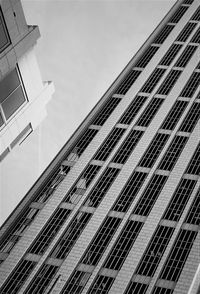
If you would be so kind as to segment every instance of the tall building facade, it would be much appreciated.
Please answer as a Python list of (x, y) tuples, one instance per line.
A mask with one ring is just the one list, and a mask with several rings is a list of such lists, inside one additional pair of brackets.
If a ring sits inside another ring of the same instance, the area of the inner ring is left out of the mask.
[(200, 121), (200, 0), (178, 0), (166, 16), (72, 136), (6, 221), (1, 228), (0, 257), (0, 294), (20, 293), (69, 294), (75, 293), (144, 294), (200, 294)]
[(46, 103), (50, 100), (54, 90), (52, 82), (43, 82), (34, 52), (34, 47), (40, 35), (38, 27), (31, 25), (27, 25), (20, 0), (1, 0), (0, 3), (0, 161), (2, 161), (13, 148), (18, 145), (29, 136), (32, 131), (39, 125), (46, 115)]

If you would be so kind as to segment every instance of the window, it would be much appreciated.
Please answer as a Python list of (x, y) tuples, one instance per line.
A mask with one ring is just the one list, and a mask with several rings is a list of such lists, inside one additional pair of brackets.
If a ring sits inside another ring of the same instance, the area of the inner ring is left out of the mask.
[(157, 133), (147, 150), (140, 161), (138, 165), (141, 166), (151, 168), (154, 164), (161, 152), (167, 141), (169, 137), (169, 135), (167, 134)]
[(195, 28), (197, 24), (196, 23), (192, 23), (190, 22), (188, 23), (187, 23), (181, 32), (178, 36), (179, 37), (175, 40), (181, 42), (186, 42), (188, 38), (191, 34)]
[(147, 187), (142, 195), (139, 200), (136, 206), (133, 210), (133, 214), (148, 216), (155, 203), (159, 196), (164, 186), (167, 179), (167, 176), (160, 175), (154, 174), (156, 175), (153, 175)]
[(13, 293), (17, 293), (24, 283), (34, 268), (36, 264), (37, 263), (32, 261), (26, 260), (21, 260), (17, 266), (13, 271), (6, 281), (3, 286), (0, 290), (1, 293), (4, 294)]
[(89, 164), (82, 173), (79, 177), (75, 184), (72, 187), (65, 197), (64, 200), (65, 202), (69, 202), (73, 204), (77, 204), (86, 190), (89, 186), (94, 178), (98, 172), (100, 170), (101, 166)]
[(125, 185), (125, 187), (120, 194), (115, 203), (112, 209), (113, 210), (115, 211), (126, 212), (129, 208), (136, 196), (139, 190), (144, 182), (145, 178), (147, 177), (147, 173), (138, 172), (134, 171), (132, 175), (128, 181)]
[(168, 95), (171, 90), (175, 84), (179, 77), (182, 72), (178, 70), (171, 70), (159, 88), (157, 92), (157, 94)]
[(145, 110), (143, 112), (140, 117), (136, 123), (136, 125), (146, 127), (149, 125), (159, 109), (164, 101), (164, 99), (160, 98), (156, 98), (154, 97), (149, 103)]
[(172, 45), (164, 56), (159, 64), (162, 65), (169, 66), (176, 56), (182, 47), (182, 45), (178, 44), (172, 44)]
[(100, 147), (96, 154), (95, 153), (94, 159), (104, 161), (106, 160), (114, 148), (115, 146), (121, 138), (125, 131), (125, 129), (121, 128), (119, 128), (115, 127), (110, 133), (104, 142)]
[(200, 21), (200, 7), (198, 7), (196, 11), (193, 15), (191, 19), (191, 20)]
[(190, 174), (199, 175), (200, 175), (200, 142), (196, 149), (194, 154), (186, 170), (186, 173)]
[(58, 269), (58, 266), (51, 265), (47, 264), (43, 264), (38, 272), (35, 276), (33, 280), (30, 284), (30, 285), (26, 291), (27, 294), (40, 294), (45, 293), (45, 291), (50, 283), (53, 279)]
[(147, 97), (143, 96), (141, 96), (137, 95), (131, 103), (120, 119), (118, 123), (125, 124), (129, 125), (132, 121), (143, 105), (147, 99)]
[(162, 44), (167, 38), (171, 32), (173, 30), (174, 26), (170, 24), (166, 24), (168, 25), (165, 25), (157, 35), (153, 41), (153, 43), (158, 44)]
[(3, 113), (1, 114), (5, 116), (5, 120), (8, 120), (26, 101), (25, 95), (23, 89), (22, 84), (20, 79), (16, 68), (10, 72), (0, 83), (0, 108), (2, 112)]
[(62, 291), (61, 290), (61, 294), (80, 294), (84, 288), (91, 274), (91, 273), (75, 270), (70, 278), (65, 285)]
[(107, 167), (106, 169), (96, 184), (92, 190), (89, 194), (85, 202), (84, 201), (84, 205), (87, 205), (93, 207), (97, 207), (100, 203), (102, 199), (105, 195), (108, 190), (116, 178), (120, 170), (115, 168)]
[(161, 161), (158, 167), (160, 169), (171, 171), (176, 163), (180, 155), (183, 150), (188, 139), (188, 137), (176, 135), (173, 140), (166, 152)]
[(175, 242), (170, 253), (166, 263), (163, 267), (163, 269), (159, 278), (172, 281), (177, 282), (181, 273), (183, 268), (191, 249), (196, 237), (198, 232), (196, 231), (185, 230), (181, 229)]
[(108, 255), (104, 264), (103, 267), (108, 268), (114, 270), (120, 270), (134, 243), (142, 228), (143, 224), (142, 222), (141, 222), (129, 220), (128, 221), (125, 226), (122, 230), (115, 244)]
[(62, 259), (66, 258), (66, 257), (77, 240), (83, 231), (90, 219), (91, 219), (92, 215), (91, 213), (82, 212), (78, 212), (57, 243), (50, 254), (51, 257), (56, 258)]
[(180, 6), (175, 12), (171, 18), (170, 18), (168, 22), (173, 23), (178, 23), (179, 21), (185, 13), (187, 11), (188, 7), (186, 6)]
[(163, 75), (165, 73), (166, 69), (160, 68), (156, 68), (150, 76), (148, 80), (146, 81), (144, 85), (140, 91), (142, 92), (151, 93)]
[(122, 220), (122, 219), (114, 217), (106, 217), (106, 218), (100, 228), (96, 234), (96, 235), (90, 244), (85, 253), (81, 261), (82, 263), (92, 265), (97, 265), (99, 261), (116, 231), (120, 224)]
[(179, 131), (186, 132), (192, 132), (196, 125), (199, 120), (200, 116), (200, 103), (194, 103), (191, 107), (185, 118), (180, 127)]
[(116, 94), (120, 94), (125, 95), (127, 92), (131, 87), (141, 73), (141, 71), (137, 70), (131, 70), (125, 77), (123, 81), (120, 84), (120, 85), (115, 91)]
[(120, 103), (121, 99), (119, 98), (110, 97), (105, 103), (94, 117), (94, 118), (91, 122), (91, 124), (95, 125), (99, 125), (102, 126), (106, 121), (117, 106)]
[(124, 293), (127, 294), (131, 294), (135, 293), (140, 294), (145, 294), (147, 289), (149, 285), (148, 284), (144, 284), (137, 282), (131, 282), (128, 288)]
[(57, 208), (56, 210), (44, 227), (37, 237), (33, 242), (33, 243), (29, 249), (28, 252), (37, 254), (41, 254), (40, 255), (44, 253), (64, 222), (65, 222), (71, 211), (66, 209), (61, 208)]
[(189, 61), (196, 50), (197, 48), (197, 46), (188, 45), (183, 52), (177, 61), (175, 65), (175, 66), (180, 67), (185, 67)]
[(114, 281), (114, 278), (106, 276), (100, 275), (98, 275), (93, 284), (89, 290), (88, 294), (105, 294), (109, 293), (109, 289), (110, 289)]
[(112, 160), (112, 162), (124, 164), (127, 160), (130, 155), (133, 151), (135, 147), (139, 141), (142, 136), (144, 132), (143, 131), (135, 130), (131, 130), (131, 131), (126, 138), (116, 153)]
[(1, 8), (0, 9), (0, 52), (2, 52), (9, 44), (10, 46), (10, 41), (6, 26), (5, 22), (3, 18), (3, 14)]
[(90, 129), (87, 129), (79, 139), (76, 144), (74, 148), (73, 149), (74, 153), (75, 151), (78, 156), (80, 156), (82, 154), (89, 144), (93, 139), (97, 133), (98, 131), (99, 130), (92, 129), (88, 128)]
[(184, 0), (183, 3), (184, 4), (192, 4), (194, 0)]
[(200, 29), (198, 29), (194, 35), (191, 40), (192, 43), (198, 43), (196, 44), (200, 43)]
[(146, 250), (140, 262), (136, 271), (136, 274), (153, 277), (154, 274), (162, 257), (169, 242), (174, 231), (174, 228), (165, 226), (159, 226), (153, 236), (151, 241)]
[(200, 188), (197, 192), (194, 200), (187, 215), (185, 222), (191, 224), (196, 225), (200, 225)]
[(136, 61), (135, 67), (139, 67), (143, 68), (146, 67), (146, 66), (158, 50), (160, 48), (157, 46), (151, 46), (153, 45), (149, 46), (146, 50), (141, 56), (137, 62)]
[(162, 125), (161, 124), (161, 129), (173, 130), (175, 127), (177, 123), (182, 115), (188, 104), (188, 102), (186, 101), (177, 100), (173, 106), (169, 113), (165, 119)]
[(182, 97), (187, 97), (191, 98), (196, 90), (200, 84), (200, 73), (198, 72), (193, 72), (191, 76), (183, 89), (180, 95)]
[(156, 286), (154, 289), (155, 290), (151, 293), (154, 294), (172, 294), (174, 290), (173, 289), (169, 289), (161, 287)]

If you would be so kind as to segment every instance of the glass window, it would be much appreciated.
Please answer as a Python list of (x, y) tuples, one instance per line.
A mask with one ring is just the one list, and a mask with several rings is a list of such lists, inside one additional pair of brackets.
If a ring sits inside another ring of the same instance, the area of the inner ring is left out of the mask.
[(123, 81), (120, 84), (120, 85), (115, 91), (116, 94), (120, 94), (125, 95), (132, 85), (136, 80), (141, 73), (141, 71), (137, 70), (131, 70), (125, 77)]
[(188, 45), (183, 52), (177, 61), (175, 65), (177, 67), (185, 67), (191, 58), (198, 47), (196, 46)]
[(0, 52), (2, 51), (10, 44), (10, 40), (8, 34), (5, 22), (3, 18), (3, 14), (1, 10), (1, 7), (0, 10)]
[(139, 91), (142, 92), (151, 93), (163, 75), (165, 73), (166, 69), (160, 68), (156, 68), (145, 83), (141, 90)]
[(194, 23), (189, 23), (191, 22), (187, 23), (183, 29), (178, 36), (178, 39), (177, 37), (176, 41), (185, 42), (188, 38), (196, 26), (198, 24)]
[(172, 44), (172, 45), (169, 49), (165, 55), (162, 59), (160, 63), (158, 64), (162, 65), (169, 66), (174, 59), (176, 55), (177, 55), (179, 51), (182, 47), (182, 45), (178, 44)]
[(140, 67), (144, 68), (149, 62), (158, 50), (160, 48), (157, 46), (151, 46), (146, 49), (146, 50), (141, 56), (137, 62), (136, 61), (135, 67)]
[(159, 88), (157, 92), (157, 94), (168, 95), (171, 90), (175, 84), (179, 77), (181, 73), (181, 71), (179, 70), (171, 70)]

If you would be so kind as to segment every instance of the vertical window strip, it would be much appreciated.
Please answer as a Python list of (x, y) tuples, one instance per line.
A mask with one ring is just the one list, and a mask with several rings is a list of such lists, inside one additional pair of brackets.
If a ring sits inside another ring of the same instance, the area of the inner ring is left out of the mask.
[(197, 24), (195, 23), (188, 22), (178, 36), (176, 40), (177, 41), (182, 42), (186, 42), (189, 37), (195, 28)]
[(144, 223), (136, 221), (128, 220), (124, 228), (122, 229), (120, 234), (118, 238), (110, 252), (104, 263), (103, 267), (106, 268), (114, 270), (120, 270), (134, 243), (140, 232), (142, 228)]
[(87, 198), (84, 203), (84, 205), (93, 207), (97, 207), (100, 203), (110, 187), (113, 183), (117, 176), (120, 170), (115, 168), (107, 167), (106, 169), (87, 197)]
[(185, 110), (188, 104), (188, 101), (177, 100), (173, 106), (169, 113), (165, 119), (162, 125), (161, 124), (161, 129), (172, 130), (174, 129), (177, 124), (177, 123)]
[(128, 289), (123, 293), (126, 294), (131, 294), (135, 293), (140, 294), (145, 294), (149, 285), (148, 284), (144, 284), (139, 282), (135, 282), (131, 281), (129, 284)]
[(146, 108), (143, 112), (140, 117), (136, 123), (136, 125), (146, 127), (148, 127), (152, 120), (155, 116), (161, 106), (164, 101), (164, 99), (160, 98), (156, 98), (154, 97), (150, 102)]
[(120, 119), (119, 122), (119, 123), (123, 124), (127, 124), (127, 125), (131, 124), (132, 121), (136, 115), (140, 110), (143, 105), (147, 99), (148, 97), (137, 95), (131, 103)]
[(74, 148), (73, 147), (73, 152), (77, 154), (79, 157), (82, 154), (89, 144), (93, 139), (97, 133), (98, 131), (99, 130), (91, 129), (87, 129), (84, 133), (78, 140)]
[(187, 97), (191, 98), (200, 84), (200, 73), (198, 72), (193, 72), (191, 76), (185, 86), (180, 94), (181, 97)]
[(139, 172), (134, 171), (130, 178), (125, 185), (124, 189), (122, 191), (115, 202), (115, 203), (113, 206), (112, 210), (120, 212), (127, 212), (144, 182), (148, 174), (147, 173)]
[(189, 61), (192, 57), (194, 53), (198, 47), (197, 46), (189, 45), (188, 45), (183, 52), (177, 61), (175, 65), (177, 67), (185, 67), (188, 63)]
[(112, 160), (112, 162), (123, 164), (126, 162), (130, 155), (133, 151), (135, 147), (138, 143), (144, 133), (143, 131), (135, 130), (131, 130), (131, 131), (126, 138), (122, 144), (117, 151), (115, 155)]
[(195, 1), (193, 0), (184, 0), (183, 3), (184, 4), (189, 4), (189, 5), (193, 3)]
[(61, 294), (73, 294), (77, 293), (78, 294), (82, 293), (83, 290), (88, 280), (91, 275), (91, 273), (79, 271), (80, 270), (75, 270), (70, 278), (65, 285), (61, 292)]
[(200, 21), (200, 8), (199, 6), (191, 18), (191, 20), (198, 21)]
[(195, 33), (191, 40), (192, 43), (196, 43), (199, 44), (200, 42), (200, 27)]
[(193, 231), (181, 229), (168, 257), (168, 258), (164, 266), (159, 278), (171, 281), (177, 282), (182, 271), (193, 244), (196, 238), (198, 232), (197, 231)]
[(125, 77), (123, 81), (121, 82), (119, 86), (115, 91), (116, 94), (120, 94), (125, 95), (127, 92), (131, 87), (136, 80), (138, 78), (142, 71), (138, 70), (134, 70), (132, 69)]
[(171, 46), (160, 62), (159, 64), (162, 65), (169, 66), (176, 56), (182, 47), (182, 45), (180, 44), (172, 44)]
[(170, 92), (177, 81), (179, 77), (182, 72), (183, 71), (178, 70), (174, 70), (172, 69), (167, 76), (159, 88), (157, 92), (157, 94), (168, 95), (169, 93)]
[(119, 128), (115, 127), (108, 136), (99, 149), (96, 154), (95, 153), (94, 159), (104, 161), (106, 160), (114, 148), (121, 138), (125, 131), (125, 129), (121, 128)]
[(143, 68), (147, 66), (147, 65), (156, 53), (158, 51), (159, 47), (157, 46), (152, 46), (152, 45), (148, 47), (136, 63), (135, 66), (135, 67), (139, 67)]
[(171, 32), (174, 28), (174, 25), (168, 24), (166, 25), (165, 25), (157, 35), (153, 41), (154, 44), (162, 44), (167, 38)]
[(88, 292), (88, 294), (108, 294), (111, 287), (114, 281), (114, 278), (112, 277), (100, 275), (98, 275), (95, 280)]
[(188, 7), (186, 6), (180, 6), (175, 12), (169, 20), (168, 22), (173, 23), (178, 23), (185, 13), (187, 11)]
[(148, 216), (150, 213), (164, 186), (168, 177), (166, 176), (160, 175), (154, 174), (156, 175), (153, 175), (147, 187), (140, 198), (136, 206), (133, 210), (133, 214), (141, 215), (144, 216)]
[(167, 150), (160, 163), (158, 167), (159, 169), (171, 171), (176, 163), (188, 140), (188, 137), (176, 135)]
[(199, 189), (196, 194), (195, 198), (192, 204), (185, 220), (185, 222), (191, 224), (196, 225), (200, 225), (200, 189)]
[(199, 143), (191, 160), (189, 163), (189, 164), (186, 170), (186, 173), (196, 175), (200, 175), (200, 143)]
[(200, 103), (193, 103), (193, 104), (190, 109), (183, 121), (178, 131), (187, 132), (191, 133), (195, 127), (198, 122), (200, 118)]
[(167, 69), (160, 68), (156, 68), (145, 83), (143, 87), (141, 88), (140, 92), (142, 92), (151, 93), (157, 84), (164, 74), (166, 70)]
[(81, 260), (82, 263), (95, 266), (97, 265), (104, 252), (108, 246), (112, 238), (120, 224), (122, 220), (123, 219), (112, 217), (106, 217), (106, 218), (100, 228), (96, 234), (96, 235), (90, 244), (86, 251)]
[(174, 290), (173, 289), (169, 289), (161, 287), (156, 286), (153, 291), (152, 294), (172, 294)]
[(157, 133), (155, 137), (153, 139), (150, 145), (147, 150), (144, 154), (138, 165), (139, 166), (150, 168), (152, 168), (152, 167), (159, 156), (167, 141), (169, 137), (169, 135), (167, 134)]
[(141, 275), (152, 277), (153, 277), (154, 274), (167, 247), (170, 240), (175, 229), (171, 227), (163, 226), (159, 226), (153, 236), (151, 241), (146, 250), (137, 268), (135, 273)]

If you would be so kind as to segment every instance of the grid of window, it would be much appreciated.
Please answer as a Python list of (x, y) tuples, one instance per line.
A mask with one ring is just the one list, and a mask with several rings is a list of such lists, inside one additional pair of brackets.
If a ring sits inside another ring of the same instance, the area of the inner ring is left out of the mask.
[(100, 110), (94, 118), (91, 123), (91, 124), (95, 125), (99, 125), (102, 126), (109, 117), (114, 110), (120, 102), (121, 100), (120, 98), (110, 97), (102, 107)]
[(175, 57), (178, 53), (182, 47), (182, 45), (180, 44), (172, 44), (172, 45), (164, 56), (159, 64), (162, 65), (169, 66), (174, 59)]
[(192, 97), (193, 95), (200, 83), (200, 73), (198, 72), (193, 72), (191, 76), (182, 91), (180, 95), (182, 97)]
[(171, 70), (159, 88), (157, 92), (157, 94), (168, 95), (171, 90), (178, 79), (180, 75), (182, 72), (183, 71), (175, 70)]
[(36, 216), (39, 211), (39, 209), (33, 208), (27, 208), (18, 219), (17, 221), (16, 219), (14, 226), (9, 233), (7, 233), (5, 238), (3, 238), (2, 242), (0, 245), (0, 252), (5, 252), (9, 253), (14, 246), (16, 244), (20, 237), (28, 226), (30, 226), (31, 223)]
[(135, 67), (139, 67), (143, 68), (146, 67), (146, 66), (158, 50), (160, 48), (157, 46), (149, 46), (139, 59), (136, 63), (135, 66)]
[(176, 163), (180, 155), (183, 150), (185, 145), (188, 140), (188, 137), (176, 135), (173, 140), (166, 152), (161, 161), (158, 168), (164, 170), (166, 170), (171, 171)]
[(184, 0), (183, 3), (184, 4), (192, 4), (194, 0)]
[(70, 251), (81, 234), (89, 221), (91, 219), (92, 215), (91, 213), (82, 212), (78, 212), (59, 240), (55, 246), (50, 254), (51, 257), (55, 258), (64, 259)]
[(196, 23), (192, 23), (191, 22), (187, 23), (181, 32), (178, 36), (179, 37), (175, 40), (181, 42), (186, 42), (186, 41), (191, 34), (192, 32), (195, 28), (197, 24)]
[(180, 6), (175, 12), (173, 16), (169, 19), (169, 22), (174, 23), (180, 22), (179, 21), (185, 13), (187, 11), (188, 7), (186, 6)]
[(172, 289), (168, 289), (161, 287), (156, 286), (153, 291), (152, 294), (172, 294), (174, 290)]
[(77, 204), (82, 196), (85, 192), (98, 172), (100, 170), (101, 166), (89, 164), (82, 173), (79, 177), (75, 184), (72, 187), (65, 197), (63, 201), (65, 202), (69, 202), (73, 204)]
[(195, 225), (200, 225), (200, 190), (197, 191), (199, 192), (197, 192), (194, 200), (191, 206), (187, 216), (185, 222), (188, 223)]
[(108, 268), (114, 270), (120, 270), (135, 241), (141, 230), (144, 223), (136, 221), (128, 220), (127, 224), (126, 224), (118, 238), (115, 244), (109, 253), (109, 254), (103, 266), (103, 267)]
[(198, 7), (198, 8), (193, 15), (191, 19), (191, 20), (200, 21), (200, 7)]
[(5, 22), (3, 18), (3, 14), (1, 10), (1, 7), (0, 10), (0, 52), (2, 52), (10, 43), (10, 41), (6, 27)]
[(39, 234), (35, 239), (28, 252), (38, 254), (43, 254), (57, 233), (60, 228), (63, 224), (69, 215), (71, 211), (66, 209), (61, 208), (57, 208), (53, 215), (52, 215), (50, 219)]
[(192, 131), (196, 125), (199, 120), (200, 116), (200, 103), (194, 103), (191, 107), (183, 122), (180, 127), (179, 131), (186, 132), (192, 132)]
[(18, 265), (13, 271), (0, 290), (1, 293), (4, 294), (13, 293), (17, 293), (24, 283), (32, 271), (36, 264), (37, 263), (32, 261), (26, 260), (22, 260)]
[(167, 24), (167, 25), (162, 28), (162, 29), (155, 38), (153, 42), (153, 43), (158, 44), (162, 44), (167, 38), (173, 29), (174, 27), (174, 25)]
[(125, 124), (129, 125), (132, 121), (143, 105), (147, 99), (147, 97), (137, 95), (135, 98), (131, 103), (120, 119), (118, 123)]
[(124, 293), (127, 294), (145, 294), (147, 289), (149, 285), (147, 284), (145, 284), (137, 282), (131, 282), (128, 288)]
[(127, 160), (137, 144), (142, 136), (144, 132), (143, 131), (135, 130), (131, 130), (131, 131), (126, 138), (123, 143), (118, 150), (112, 160), (112, 162), (124, 164)]
[(169, 135), (167, 134), (157, 133), (147, 150), (140, 161), (138, 165), (141, 166), (151, 168), (154, 164), (161, 152), (167, 141), (169, 137)]
[(88, 128), (77, 142), (73, 150), (79, 157), (82, 154), (89, 144), (93, 139), (97, 133), (98, 131), (99, 130), (91, 129), (89, 127), (89, 130)]
[(45, 293), (45, 291), (55, 275), (58, 269), (58, 266), (51, 265), (47, 264), (43, 264), (41, 268), (36, 275), (30, 285), (26, 291), (27, 294), (41, 294)]
[(136, 125), (146, 127), (148, 126), (154, 117), (164, 101), (164, 99), (160, 98), (153, 98), (148, 105), (136, 123)]
[(133, 211), (133, 213), (139, 215), (148, 216), (156, 201), (159, 195), (162, 190), (165, 183), (167, 179), (167, 176), (154, 174), (147, 187), (142, 195), (139, 200), (139, 201)]
[(101, 146), (97, 152), (94, 157), (94, 159), (104, 161), (106, 160), (116, 145), (121, 138), (125, 131), (125, 129), (121, 128), (119, 128), (115, 127), (108, 136)]
[(139, 190), (144, 182), (145, 178), (147, 177), (147, 173), (139, 172), (134, 171), (132, 175), (128, 181), (125, 185), (125, 187), (120, 194), (115, 203), (113, 206), (112, 210), (122, 212), (126, 212), (129, 208), (136, 196)]
[(190, 174), (199, 175), (200, 175), (200, 142), (196, 149), (191, 161), (190, 162), (187, 168), (186, 173)]
[(93, 207), (97, 207), (108, 190), (114, 181), (118, 174), (120, 170), (115, 168), (107, 167), (103, 174), (98, 181), (92, 190), (89, 194), (85, 202), (84, 201), (84, 205), (92, 206)]
[(167, 69), (160, 68), (156, 68), (150, 76), (148, 80), (145, 83), (140, 91), (142, 92), (151, 93), (159, 81), (162, 77), (166, 70)]
[(197, 46), (188, 45), (183, 52), (177, 61), (175, 65), (175, 66), (180, 67), (185, 67), (189, 61), (196, 50), (197, 48)]
[(188, 102), (186, 101), (177, 100), (170, 111), (166, 118), (161, 126), (161, 129), (173, 130), (175, 127), (177, 123), (182, 115), (188, 104)]
[(131, 70), (127, 75), (123, 81), (122, 81), (120, 85), (115, 91), (116, 94), (120, 94), (125, 95), (127, 92), (131, 87), (141, 73), (143, 71), (135, 70)]
[(93, 284), (89, 290), (88, 294), (105, 294), (109, 293), (109, 291), (114, 281), (114, 278), (106, 276), (100, 275), (98, 275)]
[(144, 254), (141, 261), (140, 262), (136, 271), (136, 274), (153, 277), (151, 276), (153, 276), (162, 257), (169, 242), (174, 231), (174, 228), (165, 226), (159, 226), (153, 236), (151, 241)]
[(62, 291), (61, 290), (61, 294), (80, 294), (84, 288), (91, 274), (91, 273), (75, 270), (70, 278), (65, 285)]
[(81, 261), (82, 263), (96, 266), (97, 264), (110, 242), (113, 236), (120, 224), (122, 220), (122, 219), (114, 217), (106, 217), (106, 218), (87, 249)]
[(194, 242), (198, 232), (194, 231), (186, 230), (181, 229), (179, 233), (176, 241), (172, 249), (165, 265), (164, 266), (160, 276), (161, 279), (169, 280), (172, 281), (177, 282), (184, 266), (191, 249), (192, 246)]
[(200, 28), (199, 28), (194, 35), (191, 40), (192, 43), (200, 43)]

